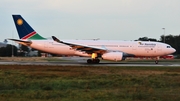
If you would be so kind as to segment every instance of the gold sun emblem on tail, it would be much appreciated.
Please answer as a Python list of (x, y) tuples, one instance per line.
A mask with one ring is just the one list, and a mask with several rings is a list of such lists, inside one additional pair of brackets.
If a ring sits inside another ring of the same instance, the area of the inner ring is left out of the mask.
[(23, 20), (22, 19), (18, 19), (17, 22), (18, 25), (22, 25), (23, 24)]

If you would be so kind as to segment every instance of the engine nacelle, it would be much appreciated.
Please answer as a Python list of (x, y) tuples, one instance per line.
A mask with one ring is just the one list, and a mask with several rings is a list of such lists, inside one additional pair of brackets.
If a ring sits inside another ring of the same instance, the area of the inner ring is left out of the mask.
[(124, 60), (123, 57), (123, 53), (121, 52), (108, 52), (110, 53), (106, 53), (102, 55), (102, 58), (106, 60), (119, 61)]

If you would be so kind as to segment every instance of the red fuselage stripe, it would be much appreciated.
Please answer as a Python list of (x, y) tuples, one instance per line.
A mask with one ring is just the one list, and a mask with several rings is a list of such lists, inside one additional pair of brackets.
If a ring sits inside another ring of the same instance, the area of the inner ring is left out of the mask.
[(32, 32), (29, 34), (23, 37), (22, 39), (27, 39), (36, 34), (35, 30), (34, 32)]

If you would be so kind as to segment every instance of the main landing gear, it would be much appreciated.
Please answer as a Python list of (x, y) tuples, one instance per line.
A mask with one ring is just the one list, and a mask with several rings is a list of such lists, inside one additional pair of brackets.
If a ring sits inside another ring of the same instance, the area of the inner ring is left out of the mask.
[(100, 62), (100, 59), (89, 59), (88, 58), (87, 63), (92, 64), (90, 63), (94, 64), (92, 63), (97, 64)]
[(98, 64), (100, 62), (100, 58), (99, 60), (98, 57), (97, 53), (92, 53), (91, 58), (92, 59), (88, 59), (87, 62), (87, 63), (91, 64), (89, 63), (92, 63)]

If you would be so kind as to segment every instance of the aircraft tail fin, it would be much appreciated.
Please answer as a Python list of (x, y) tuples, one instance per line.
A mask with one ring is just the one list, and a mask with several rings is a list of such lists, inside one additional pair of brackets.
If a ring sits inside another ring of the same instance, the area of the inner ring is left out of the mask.
[(47, 39), (41, 36), (27, 23), (23, 18), (23, 17), (20, 16), (22, 15), (12, 15), (16, 28), (19, 35), (19, 38), (22, 39), (28, 39), (32, 40), (30, 39), (34, 40)]

